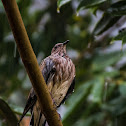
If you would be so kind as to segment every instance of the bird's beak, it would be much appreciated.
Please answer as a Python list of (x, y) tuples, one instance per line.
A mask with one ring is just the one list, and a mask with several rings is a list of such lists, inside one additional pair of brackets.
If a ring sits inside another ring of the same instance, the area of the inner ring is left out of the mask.
[(63, 42), (63, 45), (66, 45), (69, 41), (70, 40), (65, 40), (67, 41)]

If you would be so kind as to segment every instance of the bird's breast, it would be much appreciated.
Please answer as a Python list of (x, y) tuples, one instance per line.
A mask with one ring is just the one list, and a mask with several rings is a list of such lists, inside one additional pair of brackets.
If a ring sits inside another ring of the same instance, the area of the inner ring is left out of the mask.
[(73, 63), (70, 58), (66, 57), (66, 58), (58, 56), (57, 57), (53, 58), (55, 57), (52, 57), (53, 62), (55, 65), (55, 74), (53, 78), (53, 81), (50, 81), (49, 85), (48, 83), (48, 88), (51, 94), (52, 98), (55, 102), (57, 105), (58, 107), (66, 95), (67, 92), (75, 76), (75, 67)]
[(55, 84), (57, 82), (63, 82), (70, 79), (71, 78), (72, 80), (74, 76), (75, 78), (75, 68), (73, 63), (70, 58), (59, 57), (55, 57), (57, 58), (53, 59), (55, 64), (56, 73), (54, 77)]

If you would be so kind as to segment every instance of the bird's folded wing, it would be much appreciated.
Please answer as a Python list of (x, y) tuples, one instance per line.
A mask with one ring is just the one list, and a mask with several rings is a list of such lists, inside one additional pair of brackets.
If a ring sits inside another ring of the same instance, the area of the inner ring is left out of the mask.
[(23, 113), (18, 123), (19, 124), (23, 118), (29, 110), (30, 109), (32, 109), (34, 104), (35, 104), (35, 103), (37, 99), (37, 98), (33, 89), (34, 88), (32, 88), (29, 95), (28, 99), (26, 103), (26, 105), (24, 109)]
[(43, 76), (46, 83), (47, 85), (49, 83), (54, 76), (55, 74), (56, 69), (55, 68), (55, 64), (52, 59), (51, 59), (48, 57), (41, 63), (40, 68), (41, 71)]
[[(53, 62), (50, 58), (47, 57), (47, 58), (43, 60), (40, 66), (40, 70), (41, 70), (43, 76), (46, 83), (47, 85), (49, 83), (54, 76), (55, 74), (55, 66)], [(37, 98), (37, 97), (33, 89), (34, 88), (32, 88), (29, 95), (28, 100), (27, 99), (26, 105), (24, 109), (23, 113), (18, 123), (19, 124), (28, 111), (31, 110), (31, 113), (34, 105), (35, 105)]]

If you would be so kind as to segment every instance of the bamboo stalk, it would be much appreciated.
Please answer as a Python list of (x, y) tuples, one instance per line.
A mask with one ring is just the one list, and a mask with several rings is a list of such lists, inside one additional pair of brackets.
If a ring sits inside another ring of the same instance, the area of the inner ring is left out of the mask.
[(43, 109), (44, 113), (44, 114), (49, 125), (50, 126), (63, 126), (58, 114), (56, 111), (55, 106), (54, 108), (53, 103), (47, 87), (41, 72), (39, 68), (39, 66), (37, 62), (36, 57), (31, 46), (26, 30), (21, 17), (16, 1), (17, 0), (2, 0), (2, 2), (4, 6), (8, 19), (10, 25), (16, 42), (17, 46), (19, 52), (25, 67), (31, 81), (33, 87), (35, 91), (41, 107)]

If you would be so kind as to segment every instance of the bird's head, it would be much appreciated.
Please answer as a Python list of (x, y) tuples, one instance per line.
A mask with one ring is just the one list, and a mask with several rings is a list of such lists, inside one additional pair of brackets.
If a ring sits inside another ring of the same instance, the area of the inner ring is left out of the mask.
[(54, 46), (51, 52), (51, 54), (55, 54), (59, 55), (63, 56), (62, 55), (66, 54), (66, 44), (70, 41), (68, 40), (62, 43), (59, 43)]

